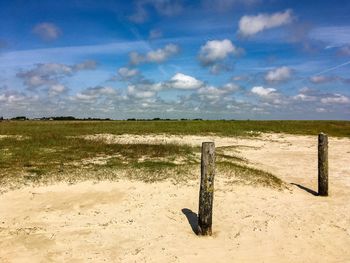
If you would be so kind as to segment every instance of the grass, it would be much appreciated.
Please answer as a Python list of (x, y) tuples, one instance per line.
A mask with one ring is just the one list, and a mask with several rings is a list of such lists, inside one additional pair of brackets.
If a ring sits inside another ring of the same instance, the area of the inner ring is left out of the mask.
[(240, 183), (245, 185), (262, 186), (274, 188), (278, 189), (282, 189), (285, 185), (283, 181), (277, 177), (272, 174), (265, 171), (253, 168), (247, 165), (225, 161), (220, 161), (222, 162), (217, 162), (218, 172), (224, 173), (226, 175), (229, 184)]
[[(179, 182), (199, 177), (199, 148), (184, 145), (168, 144), (108, 144), (102, 140), (86, 140), (82, 136), (100, 133), (121, 134), (189, 134), (196, 135), (215, 134), (225, 136), (255, 136), (260, 132), (283, 132), (297, 134), (317, 134), (320, 130), (332, 136), (350, 137), (350, 122), (340, 121), (178, 121), (106, 121), (102, 122), (94, 121), (11, 121), (9, 122), (0, 122), (0, 183), (5, 190), (8, 186), (15, 187), (31, 183), (42, 183), (54, 181), (76, 181), (90, 179), (108, 179), (113, 180), (123, 177), (150, 182), (168, 179)], [(276, 187), (280, 187), (281, 183), (272, 175), (249, 167), (246, 160), (236, 155), (229, 155), (217, 148), (217, 159), (218, 169), (230, 178), (231, 182), (242, 182)]]
[(32, 136), (36, 134), (50, 134), (53, 140), (59, 136), (70, 136), (94, 134), (100, 133), (123, 134), (148, 134), (157, 133), (194, 135), (215, 134), (225, 136), (248, 136), (255, 135), (259, 132), (272, 132), (307, 135), (315, 135), (322, 131), (332, 136), (343, 137), (350, 137), (350, 121), (105, 121), (101, 122), (97, 121), (12, 121), (8, 122), (0, 122), (0, 135), (13, 135)]

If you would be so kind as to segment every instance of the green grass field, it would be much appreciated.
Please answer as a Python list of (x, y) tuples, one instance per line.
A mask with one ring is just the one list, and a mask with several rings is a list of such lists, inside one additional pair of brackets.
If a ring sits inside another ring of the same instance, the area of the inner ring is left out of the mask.
[(179, 134), (188, 134), (199, 135), (213, 133), (224, 136), (240, 136), (247, 135), (247, 132), (272, 132), (307, 135), (316, 135), (321, 131), (327, 133), (331, 136), (344, 137), (350, 137), (350, 121), (10, 121), (10, 122), (0, 122), (0, 135), (26, 135), (31, 136), (37, 134), (55, 136), (69, 136), (91, 134), (101, 133), (122, 134), (147, 134), (156, 133)]
[[(259, 136), (259, 132), (273, 132), (309, 135), (316, 135), (321, 131), (337, 137), (350, 137), (350, 122), (342, 121), (93, 121), (5, 121), (0, 123), (0, 183), (4, 189), (21, 186), (30, 183), (43, 183), (59, 181), (70, 181), (112, 179), (117, 179), (123, 176), (131, 179), (152, 182), (167, 179), (171, 179), (176, 182), (197, 178), (199, 173), (200, 149), (186, 145), (166, 144), (151, 145), (147, 144), (108, 144), (101, 140), (86, 140), (81, 136), (101, 133), (118, 134), (172, 134), (199, 135), (214, 134), (222, 136)], [(232, 171), (237, 174), (234, 181), (280, 187), (282, 182), (272, 175), (252, 168), (240, 158), (225, 155), (217, 149), (218, 160), (217, 164), (218, 170), (232, 177)], [(180, 163), (175, 160), (181, 159)]]

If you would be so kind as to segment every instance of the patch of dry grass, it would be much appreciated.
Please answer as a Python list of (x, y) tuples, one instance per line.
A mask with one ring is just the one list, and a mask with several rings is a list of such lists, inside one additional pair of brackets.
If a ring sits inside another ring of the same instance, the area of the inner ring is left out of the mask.
[(227, 184), (238, 184), (236, 183), (247, 185), (268, 187), (278, 189), (282, 189), (286, 187), (286, 184), (280, 179), (274, 175), (268, 172), (254, 168), (244, 164), (235, 163), (226, 161), (222, 161), (217, 163), (218, 172), (223, 173), (227, 179)]
[[(121, 122), (101, 123), (102, 127), (98, 127), (96, 122), (86, 123), (74, 122), (70, 123), (17, 122), (4, 125), (0, 122), (0, 131), (6, 133), (0, 139), (0, 191), (29, 184), (44, 184), (60, 181), (75, 182), (83, 180), (116, 180), (123, 178), (153, 182), (169, 179), (176, 183), (200, 178), (200, 148), (186, 145), (170, 144), (131, 144), (109, 143), (103, 140), (85, 140), (81, 135), (96, 130), (100, 132), (103, 127), (108, 133), (112, 126), (118, 130), (114, 125), (121, 125), (125, 128), (129, 122)], [(217, 162), (218, 172), (227, 177), (231, 183), (239, 183), (280, 188), (282, 182), (272, 175), (256, 169), (250, 168), (248, 162), (240, 156), (236, 148), (217, 147)], [(213, 124), (205, 126), (207, 122), (203, 122), (201, 127), (209, 133)], [(188, 128), (195, 124), (191, 122), (177, 122), (177, 125), (184, 125)], [(147, 123), (146, 128), (153, 124)]]

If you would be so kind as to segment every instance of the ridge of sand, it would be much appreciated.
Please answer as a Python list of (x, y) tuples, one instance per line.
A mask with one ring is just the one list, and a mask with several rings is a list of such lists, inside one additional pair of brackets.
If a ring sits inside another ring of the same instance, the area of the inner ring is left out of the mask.
[[(168, 181), (150, 184), (123, 180), (116, 182), (85, 182), (74, 185), (60, 184), (42, 187), (27, 187), (0, 195), (0, 262), (218, 262), (348, 262), (350, 258), (350, 189), (350, 168), (348, 164), (350, 157), (350, 139), (330, 138), (329, 166), (330, 172), (330, 197), (320, 197), (313, 195), (317, 180), (317, 136), (264, 135), (260, 138), (230, 138), (214, 137), (217, 147), (226, 146), (228, 151), (234, 150), (258, 167), (274, 173), (288, 183), (293, 183), (291, 190), (279, 191), (273, 189), (236, 185), (227, 185), (224, 178), (218, 174), (215, 183), (214, 216), (213, 223), (214, 237), (197, 237), (194, 233), (198, 203), (198, 181), (192, 181), (187, 184), (174, 185)], [(187, 137), (180, 137), (180, 141), (188, 143)], [(198, 137), (198, 141), (214, 138)]]

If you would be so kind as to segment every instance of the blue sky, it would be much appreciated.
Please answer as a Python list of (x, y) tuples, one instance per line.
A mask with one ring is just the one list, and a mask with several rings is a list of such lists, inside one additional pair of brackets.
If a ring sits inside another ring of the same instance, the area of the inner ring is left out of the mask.
[(184, 0), (94, 1), (90, 0), (52, 1), (4, 1), (0, 0), (0, 85), (0, 116), (9, 117), (24, 115), (31, 117), (72, 115), (78, 117), (94, 117), (120, 119), (131, 118), (155, 118), (254, 119), (350, 119), (350, 1), (215, 0), (188, 1)]

